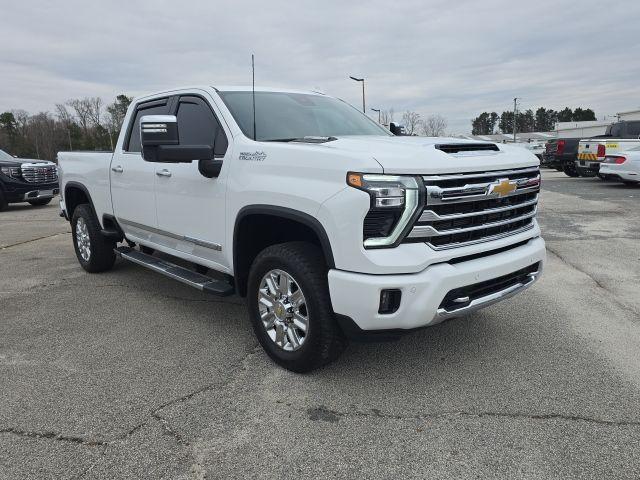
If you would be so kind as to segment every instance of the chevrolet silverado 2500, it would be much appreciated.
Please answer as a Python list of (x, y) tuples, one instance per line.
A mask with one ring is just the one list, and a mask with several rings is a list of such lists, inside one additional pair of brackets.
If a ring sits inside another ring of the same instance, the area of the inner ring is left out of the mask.
[(214, 295), (238, 294), (246, 299), (254, 332), (267, 354), (283, 367), (302, 373), (336, 359), (350, 337), (372, 334), (391, 335), (458, 317), (519, 293), (538, 279), (545, 260), (545, 245), (535, 218), (540, 185), (539, 160), (524, 148), (454, 139), (395, 136), (344, 101), (313, 92), (289, 91), (235, 87), (201, 87), (167, 91), (136, 99), (129, 108), (114, 153), (59, 153), (62, 213), (71, 223), (75, 250), (81, 267), (92, 273), (112, 268), (116, 255)]

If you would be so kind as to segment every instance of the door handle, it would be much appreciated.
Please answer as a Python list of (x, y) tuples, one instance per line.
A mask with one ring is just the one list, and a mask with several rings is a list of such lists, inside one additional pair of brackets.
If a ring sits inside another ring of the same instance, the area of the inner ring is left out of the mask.
[(171, 175), (172, 175), (170, 171), (166, 169), (162, 169), (164, 170), (156, 171), (156, 175), (158, 176), (167, 177), (171, 177)]
[(111, 168), (112, 171), (118, 173), (122, 173), (123, 171), (123, 167), (119, 165)]

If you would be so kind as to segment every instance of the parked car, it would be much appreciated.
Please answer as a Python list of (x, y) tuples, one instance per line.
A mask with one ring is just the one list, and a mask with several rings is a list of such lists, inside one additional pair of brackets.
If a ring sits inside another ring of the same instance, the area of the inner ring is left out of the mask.
[(606, 156), (600, 167), (600, 175), (607, 180), (617, 180), (629, 185), (636, 185), (640, 184), (640, 146), (614, 155)]
[(578, 150), (579, 138), (561, 138), (549, 140), (546, 145), (546, 149), (543, 155), (542, 164), (549, 167), (563, 172), (570, 177), (578, 177), (579, 173), (576, 168), (575, 162)]
[(598, 175), (601, 164), (607, 156), (615, 155), (619, 152), (628, 150), (640, 145), (640, 121), (622, 121), (610, 125), (607, 129), (605, 135), (584, 139), (579, 142), (578, 155), (576, 162), (576, 166), (579, 173), (584, 174), (589, 173)]
[[(102, 272), (114, 266), (116, 255), (211, 294), (245, 296), (254, 332), (268, 355), (283, 367), (299, 372), (311, 370), (337, 358), (349, 337), (388, 336), (459, 317), (525, 290), (539, 278), (545, 259), (545, 245), (535, 218), (540, 184), (539, 161), (524, 148), (446, 138), (395, 136), (344, 101), (317, 93), (263, 89), (236, 87), (201, 87), (161, 92), (136, 99), (130, 106), (114, 153), (60, 153), (61, 181), (61, 214), (71, 221), (73, 243), (79, 263), (88, 272)], [(194, 270), (179, 265), (180, 260), (195, 264)]]
[(59, 191), (57, 168), (53, 162), (46, 161), (15, 158), (0, 149), (0, 211), (6, 208), (9, 203), (16, 203), (27, 202), (32, 205), (39, 206), (48, 204)]

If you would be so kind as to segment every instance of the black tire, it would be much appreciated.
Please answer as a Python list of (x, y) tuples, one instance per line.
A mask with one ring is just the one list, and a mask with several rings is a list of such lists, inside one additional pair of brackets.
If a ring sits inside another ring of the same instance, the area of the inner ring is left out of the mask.
[[(327, 277), (327, 265), (319, 248), (312, 244), (301, 242), (292, 242), (268, 247), (257, 256), (250, 269), (247, 296), (248, 309), (255, 334), (267, 354), (279, 365), (291, 371), (301, 373), (311, 371), (329, 363), (336, 359), (346, 347), (347, 341), (335, 318), (331, 305)], [(299, 286), (306, 300), (305, 304), (308, 320), (308, 329), (298, 350), (287, 351), (275, 343), (269, 335), (261, 319), (258, 297), (260, 292), (260, 283), (271, 270), (280, 270), (291, 276)]]
[(575, 164), (571, 163), (565, 163), (562, 168), (563, 171), (567, 176), (572, 177), (580, 177), (579, 173), (576, 168)]
[(606, 178), (608, 177), (602, 174), (598, 173), (597, 172), (597, 177), (601, 179), (600, 180), (604, 181), (608, 181), (610, 179)]
[(0, 211), (2, 211), (6, 209), (8, 205), (8, 204), (1, 189), (0, 192)]
[[(101, 227), (91, 208), (88, 204), (81, 204), (75, 208), (71, 222), (74, 247), (78, 260), (83, 269), (91, 273), (103, 272), (112, 268), (115, 262), (116, 256), (114, 250), (115, 246), (115, 242), (107, 239), (101, 234)], [(84, 222), (88, 235), (90, 251), (88, 256), (83, 257), (80, 251), (78, 236), (78, 223), (80, 219)]]
[(52, 200), (52, 198), (49, 198), (45, 199), (41, 199), (28, 201), (28, 203), (32, 205), (33, 206), (43, 206), (49, 204)]

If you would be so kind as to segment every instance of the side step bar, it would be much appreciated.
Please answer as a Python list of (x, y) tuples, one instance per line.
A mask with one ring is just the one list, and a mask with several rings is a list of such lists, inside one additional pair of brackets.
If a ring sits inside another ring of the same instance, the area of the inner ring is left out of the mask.
[(153, 256), (128, 247), (119, 247), (115, 249), (115, 253), (122, 258), (145, 267), (156, 272), (200, 290), (204, 292), (220, 296), (228, 296), (234, 293), (234, 286), (222, 280), (212, 278), (193, 271)]

